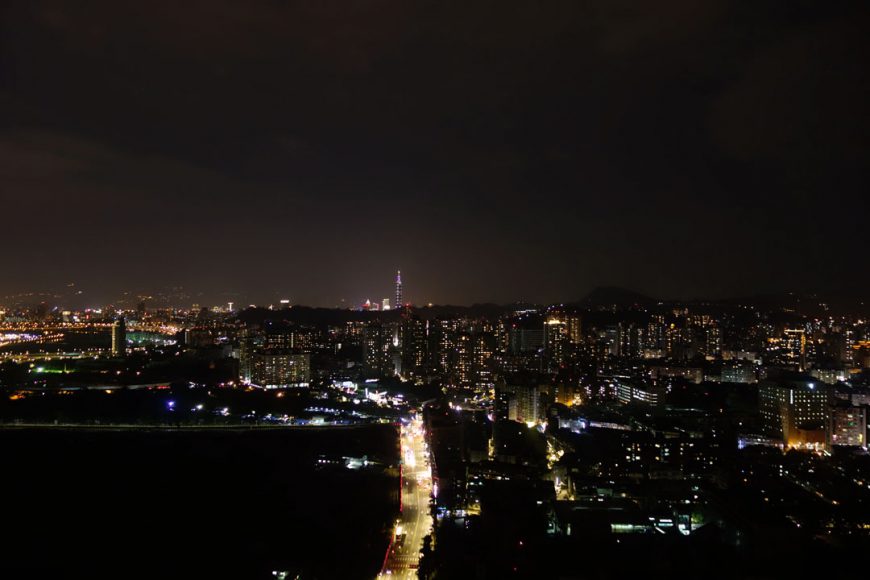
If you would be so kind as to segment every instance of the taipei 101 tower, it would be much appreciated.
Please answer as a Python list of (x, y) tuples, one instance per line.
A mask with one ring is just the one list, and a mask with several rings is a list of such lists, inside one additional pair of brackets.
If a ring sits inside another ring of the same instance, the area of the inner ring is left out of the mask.
[(395, 308), (399, 309), (403, 307), (403, 293), (402, 286), (401, 271), (397, 271), (397, 274), (395, 284)]

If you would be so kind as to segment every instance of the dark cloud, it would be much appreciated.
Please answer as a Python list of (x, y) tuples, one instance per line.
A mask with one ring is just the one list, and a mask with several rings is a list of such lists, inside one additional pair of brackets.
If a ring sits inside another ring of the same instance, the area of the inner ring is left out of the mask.
[(442, 302), (573, 299), (597, 284), (622, 284), (661, 295), (714, 295), (788, 289), (841, 290), (867, 284), (861, 217), (866, 214), (868, 9), (864, 3), (588, 2), (348, 2), (153, 2), (13, 0), (0, 9), (0, 205), (6, 238), (28, 240), (15, 248), (0, 293), (74, 278), (106, 292), (178, 283), (217, 295), (228, 290), (264, 300), (276, 292), (319, 305), (389, 294), (391, 271), (402, 266), (413, 300)]

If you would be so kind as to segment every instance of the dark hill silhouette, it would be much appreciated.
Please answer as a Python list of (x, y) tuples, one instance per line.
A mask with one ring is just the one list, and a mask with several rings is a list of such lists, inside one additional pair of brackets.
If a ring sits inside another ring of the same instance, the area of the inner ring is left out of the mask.
[(576, 303), (576, 305), (585, 308), (609, 308), (614, 306), (618, 309), (627, 309), (633, 307), (640, 307), (653, 305), (658, 303), (658, 300), (635, 291), (619, 287), (611, 286), (596, 287), (584, 298)]

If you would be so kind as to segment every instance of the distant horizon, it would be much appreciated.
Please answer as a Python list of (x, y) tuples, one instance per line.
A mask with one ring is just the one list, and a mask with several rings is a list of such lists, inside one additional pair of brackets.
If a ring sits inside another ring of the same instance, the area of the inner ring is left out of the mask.
[[(177, 288), (176, 301), (159, 292), (146, 293), (129, 291), (115, 298), (87, 300), (84, 293), (80, 295), (64, 294), (55, 290), (24, 292), (0, 297), (0, 306), (35, 306), (44, 302), (50, 306), (79, 309), (99, 309), (106, 306), (122, 306), (126, 309), (134, 309), (143, 297), (148, 297), (145, 301), (151, 308), (189, 308), (195, 304), (210, 308), (227, 306), (231, 301), (236, 311), (249, 308), (280, 309), (282, 299), (290, 300), (289, 306), (317, 309), (360, 311), (366, 299), (335, 304), (296, 302), (290, 297), (276, 298), (272, 300), (245, 300), (236, 294), (226, 293), (217, 297), (213, 294), (187, 292), (182, 288)], [(644, 292), (616, 285), (602, 285), (593, 287), (583, 295), (573, 299), (552, 301), (519, 299), (509, 300), (480, 300), (460, 302), (449, 301), (437, 302), (433, 301), (417, 302), (411, 297), (404, 305), (416, 308), (437, 307), (470, 308), (477, 306), (492, 306), (507, 307), (515, 305), (528, 305), (538, 307), (546, 307), (560, 305), (580, 305), (591, 298), (600, 299), (601, 294), (615, 294), (615, 303), (629, 301), (631, 297), (647, 303), (715, 303), (780, 298), (791, 296), (830, 301), (841, 307), (851, 302), (857, 307), (865, 306), (867, 300), (862, 297), (845, 293), (800, 292), (788, 290), (760, 292), (727, 296), (700, 296), (690, 297), (650, 295)], [(380, 308), (383, 298), (369, 300)], [(398, 310), (390, 299), (390, 310)], [(180, 300), (179, 295), (188, 295), (188, 300)]]

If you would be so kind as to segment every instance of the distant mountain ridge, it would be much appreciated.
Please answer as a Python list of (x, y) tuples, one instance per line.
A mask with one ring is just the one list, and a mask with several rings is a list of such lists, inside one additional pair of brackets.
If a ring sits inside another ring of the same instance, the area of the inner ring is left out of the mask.
[(594, 289), (584, 298), (571, 305), (587, 308), (607, 308), (614, 307), (622, 309), (623, 308), (640, 307), (658, 304), (660, 301), (635, 291), (615, 286), (602, 286)]

